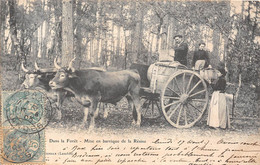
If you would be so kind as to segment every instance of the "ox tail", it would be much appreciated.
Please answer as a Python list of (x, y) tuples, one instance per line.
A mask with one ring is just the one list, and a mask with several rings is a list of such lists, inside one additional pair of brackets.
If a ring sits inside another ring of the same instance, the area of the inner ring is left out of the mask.
[(136, 81), (140, 81), (140, 75), (138, 70), (136, 69), (131, 69), (130, 72), (131, 70), (134, 74), (131, 75), (135, 78)]
[(135, 80), (136, 82), (137, 80), (139, 87), (141, 83), (141, 77), (138, 70), (137, 69), (133, 69), (134, 73), (137, 73), (133, 75), (133, 76)]

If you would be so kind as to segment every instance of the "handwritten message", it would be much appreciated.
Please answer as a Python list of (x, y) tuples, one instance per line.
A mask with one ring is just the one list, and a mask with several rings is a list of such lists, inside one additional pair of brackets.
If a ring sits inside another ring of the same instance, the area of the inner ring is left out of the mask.
[(147, 139), (143, 138), (122, 138), (118, 139), (112, 138), (79, 138), (75, 139), (67, 138), (47, 138), (46, 160), (46, 163), (55, 164), (125, 164), (177, 164), (200, 165), (229, 164), (260, 164), (260, 141), (250, 141), (246, 140), (244, 141), (228, 140), (224, 138), (206, 139), (197, 139), (189, 138), (191, 139), (167, 138), (151, 138)]

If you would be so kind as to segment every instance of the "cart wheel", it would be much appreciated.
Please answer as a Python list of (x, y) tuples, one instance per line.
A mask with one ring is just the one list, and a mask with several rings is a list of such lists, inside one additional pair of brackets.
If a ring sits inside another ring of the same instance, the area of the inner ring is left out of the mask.
[(207, 86), (205, 82), (198, 73), (191, 71), (187, 70), (183, 70), (177, 72), (170, 76), (168, 80), (164, 86), (161, 93), (161, 105), (163, 114), (167, 121), (173, 126), (177, 128), (188, 128), (193, 126), (196, 122), (200, 120), (207, 107), (208, 102), (209, 100), (208, 95)]
[(143, 97), (142, 99), (141, 97), (141, 102), (142, 108), (141, 112), (143, 117), (146, 119), (156, 119), (162, 116), (160, 105), (159, 99), (158, 97), (156, 98), (151, 98)]

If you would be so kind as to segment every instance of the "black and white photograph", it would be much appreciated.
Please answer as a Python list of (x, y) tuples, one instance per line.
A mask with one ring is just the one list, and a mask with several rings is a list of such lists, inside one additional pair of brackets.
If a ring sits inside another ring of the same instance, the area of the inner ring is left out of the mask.
[(114, 165), (118, 164), (135, 165), (153, 164), (158, 165), (221, 165), (260, 164), (260, 16), (260, 1), (255, 0), (105, 0), (0, 0), (0, 55), (0, 98), (1, 102), (0, 121), (0, 164), (4, 164), (89, 165)]

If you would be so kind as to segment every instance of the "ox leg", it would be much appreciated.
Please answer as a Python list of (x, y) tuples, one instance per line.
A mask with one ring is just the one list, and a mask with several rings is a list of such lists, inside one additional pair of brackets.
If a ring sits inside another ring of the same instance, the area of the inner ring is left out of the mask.
[(140, 127), (141, 123), (141, 105), (139, 93), (140, 89), (137, 85), (136, 87), (133, 88), (130, 92), (131, 97), (133, 101), (134, 108), (133, 109), (133, 115), (134, 113), (135, 111), (137, 116), (136, 125)]
[(106, 103), (103, 103), (99, 102), (97, 108), (97, 110), (96, 110), (94, 115), (97, 116), (98, 116), (98, 115), (101, 110), (102, 107), (103, 110), (103, 118), (106, 119), (108, 115), (108, 110), (106, 108), (108, 107)]
[(46, 92), (47, 97), (50, 98), (52, 105), (53, 103), (56, 107), (53, 112), (54, 118), (53, 117), (54, 121), (55, 122), (59, 122), (61, 119), (62, 118), (61, 109), (60, 97), (58, 93), (54, 91), (50, 92)]
[(59, 122), (60, 121), (62, 117), (61, 108), (62, 103), (65, 97), (63, 96), (60, 95), (62, 94), (56, 93), (57, 95), (57, 106), (58, 108), (56, 112), (57, 112), (57, 114), (56, 118)]
[(61, 104), (59, 103), (57, 103), (56, 117), (56, 120), (59, 121), (60, 121), (62, 117), (61, 108)]
[(133, 100), (131, 97), (132, 96), (126, 96), (126, 97), (128, 101), (129, 110), (130, 109), (134, 110), (133, 111), (133, 120), (132, 125), (137, 125), (136, 118), (136, 114)]
[(92, 113), (90, 113), (90, 123), (89, 127), (88, 132), (92, 132), (94, 130), (95, 124), (95, 117), (93, 116), (96, 116)]
[(134, 98), (133, 96), (133, 103), (134, 105), (133, 112), (134, 110), (133, 114), (135, 112), (137, 116), (136, 125), (139, 126), (140, 126), (141, 122), (141, 110), (140, 112), (141, 108), (140, 100), (139, 96), (135, 96)]
[(97, 106), (96, 110), (94, 114), (94, 116), (98, 117), (98, 115), (100, 111), (101, 105), (103, 103), (99, 102)]
[(84, 115), (82, 123), (82, 127), (84, 128), (86, 123), (87, 123), (88, 114), (89, 112), (89, 108), (88, 107), (84, 107)]
[(140, 100), (138, 97), (138, 100), (134, 100), (135, 108), (136, 106), (137, 120), (137, 125), (140, 126), (141, 124), (141, 107)]
[[(103, 102), (103, 108), (104, 111), (103, 114), (104, 112), (103, 117), (105, 120), (108, 116), (108, 108), (111, 108), (110, 107), (108, 104), (104, 103)], [(111, 109), (109, 109), (109, 110), (110, 110)]]
[(99, 100), (98, 99), (94, 99), (91, 105), (90, 115), (91, 119), (89, 127), (89, 132), (93, 131), (95, 126), (95, 119), (96, 119), (98, 115), (97, 108), (98, 102)]

